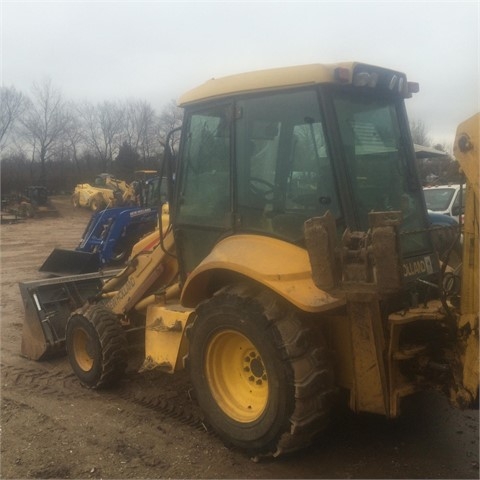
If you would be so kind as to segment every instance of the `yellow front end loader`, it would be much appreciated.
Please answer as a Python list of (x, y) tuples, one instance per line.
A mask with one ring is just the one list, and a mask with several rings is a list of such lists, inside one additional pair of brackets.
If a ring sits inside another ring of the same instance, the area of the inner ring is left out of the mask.
[(132, 205), (136, 205), (136, 197), (134, 188), (122, 180), (116, 178), (109, 174), (104, 173), (97, 176), (93, 184), (84, 183), (76, 185), (72, 198), (72, 204), (76, 207), (83, 207), (88, 208), (95, 212), (102, 210), (108, 207)]
[(170, 224), (159, 231), (158, 242), (132, 256), (126, 268), (110, 279), (80, 276), (53, 280), (48, 285), (28, 281), (21, 286), (27, 313), (24, 328), (23, 355), (40, 360), (65, 349), (78, 380), (90, 388), (107, 387), (120, 379), (126, 369), (129, 340), (139, 331), (144, 331), (145, 355), (142, 370), (159, 369), (170, 374), (187, 367), (200, 406), (207, 421), (225, 442), (253, 453), (278, 455), (305, 447), (326, 427), (332, 405), (346, 394), (351, 410), (397, 417), (404, 397), (425, 389), (436, 389), (448, 395), (456, 406), (469, 407), (478, 401), (478, 282), (478, 136), (466, 130), (458, 153), (473, 193), (466, 214), (464, 243), (469, 264), (460, 274), (447, 268), (448, 258), (439, 259), (433, 244), (404, 103), (419, 88), (401, 72), (359, 63), (309, 65), (247, 73), (208, 81), (179, 99), (185, 110), (179, 153), (166, 152)]

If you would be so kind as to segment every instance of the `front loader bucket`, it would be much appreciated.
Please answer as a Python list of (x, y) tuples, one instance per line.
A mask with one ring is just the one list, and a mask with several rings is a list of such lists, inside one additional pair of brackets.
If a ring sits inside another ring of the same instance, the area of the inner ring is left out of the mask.
[(55, 248), (39, 269), (39, 271), (61, 276), (68, 275), (76, 275), (97, 272), (100, 267), (100, 262), (99, 255), (96, 253), (85, 252), (74, 250), (70, 250)]
[(121, 270), (114, 270), (107, 272), (99, 272), (67, 277), (61, 277), (20, 283), (19, 286), (25, 310), (25, 316), (22, 333), (21, 354), (26, 357), (33, 360), (42, 360), (65, 354), (65, 332), (67, 320), (72, 312), (83, 305), (88, 299), (98, 294), (103, 286), (104, 280), (116, 274)]

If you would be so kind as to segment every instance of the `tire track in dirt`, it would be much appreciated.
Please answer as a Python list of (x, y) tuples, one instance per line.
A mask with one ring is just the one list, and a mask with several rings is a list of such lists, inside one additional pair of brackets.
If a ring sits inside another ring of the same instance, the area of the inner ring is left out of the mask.
[[(161, 449), (152, 441), (147, 446), (138, 440), (146, 435), (141, 426), (158, 422), (165, 437), (169, 438), (170, 432), (178, 431), (178, 425), (170, 424), (164, 415), (159, 415), (154, 408), (139, 408), (138, 403), (132, 402), (132, 394), (124, 392), (118, 395), (82, 389), (69, 375), (65, 376), (60, 372), (53, 374), (40, 374), (33, 370), (16, 368), (8, 372), (3, 378), (11, 381), (12, 390), (7, 388), (3, 393), (2, 400), (3, 417), (8, 424), (9, 412), (23, 410), (23, 416), (28, 419), (31, 428), (37, 432), (32, 439), (24, 438), (22, 448), (18, 449), (16, 462), (21, 463), (32, 440), (42, 437), (48, 444), (48, 439), (54, 439), (57, 450), (54, 463), (36, 453), (38, 457), (28, 476), (35, 478), (86, 478), (85, 472), (90, 477), (100, 476), (102, 472), (95, 467), (89, 467), (80, 474), (74, 469), (81, 465), (88, 465), (88, 458), (79, 458), (72, 466), (71, 455), (76, 451), (84, 448), (85, 442), (90, 443), (92, 452), (100, 451), (116, 460), (121, 470), (124, 465), (139, 468), (155, 468), (170, 469), (170, 462), (160, 455)], [(86, 404), (94, 413), (98, 407), (111, 411), (113, 416), (121, 417), (121, 422), (107, 424), (103, 421), (104, 413), (78, 420), (82, 435), (73, 440), (69, 434), (69, 428), (63, 425), (76, 416), (75, 411), (83, 412)], [(27, 393), (26, 401), (19, 400), (18, 394)], [(50, 408), (53, 399), (56, 403), (56, 411)], [(118, 429), (125, 431), (126, 435), (118, 435)], [(28, 399), (33, 397), (35, 401), (31, 406)], [(89, 461), (91, 465), (96, 465), (97, 459)]]
[(123, 382), (113, 390), (96, 391), (81, 386), (76, 377), (72, 372), (45, 370), (37, 368), (25, 368), (17, 366), (7, 365), (0, 364), (2, 390), (6, 392), (13, 389), (31, 394), (49, 395), (59, 399), (70, 395), (76, 399), (85, 398), (83, 399), (101, 398), (107, 401), (118, 401), (133, 402), (149, 410), (154, 411), (181, 423), (202, 431), (211, 432), (205, 423), (200, 410), (191, 395), (191, 386), (186, 376), (181, 374), (174, 378), (152, 372), (141, 374), (134, 372), (127, 374)]

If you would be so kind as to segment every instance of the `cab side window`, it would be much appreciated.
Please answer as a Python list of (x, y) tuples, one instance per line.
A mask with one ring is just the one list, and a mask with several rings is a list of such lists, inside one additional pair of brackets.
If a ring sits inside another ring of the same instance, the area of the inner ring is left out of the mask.
[(178, 216), (179, 221), (183, 223), (211, 226), (224, 226), (231, 208), (230, 203), (230, 123), (228, 119), (228, 109), (223, 106), (192, 114), (190, 118), (184, 150), (183, 188), (181, 193)]

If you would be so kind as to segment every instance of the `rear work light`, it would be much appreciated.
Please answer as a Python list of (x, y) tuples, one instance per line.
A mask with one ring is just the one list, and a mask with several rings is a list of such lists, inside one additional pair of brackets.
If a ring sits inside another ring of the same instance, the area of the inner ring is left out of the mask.
[(376, 86), (378, 81), (378, 74), (375, 72), (370, 72), (362, 71), (364, 72), (359, 72), (354, 75), (353, 80), (353, 85), (355, 86), (362, 87), (366, 86), (372, 88)]
[(406, 76), (402, 73), (363, 64), (359, 64), (352, 70), (346, 67), (339, 67), (335, 69), (334, 74), (335, 81), (342, 84), (347, 84), (351, 83), (354, 87), (363, 88), (369, 88), (376, 89), (392, 93), (407, 98), (419, 91), (419, 83), (407, 82)]

